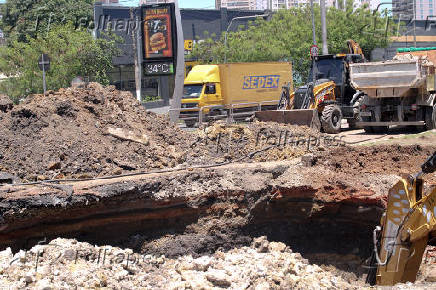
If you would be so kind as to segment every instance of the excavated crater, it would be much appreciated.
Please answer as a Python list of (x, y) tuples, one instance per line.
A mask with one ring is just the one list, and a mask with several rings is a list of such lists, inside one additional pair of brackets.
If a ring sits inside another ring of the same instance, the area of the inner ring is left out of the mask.
[[(26, 249), (59, 237), (70, 238), (102, 246), (109, 245), (130, 248), (139, 253), (177, 258), (186, 255), (198, 257), (251, 245), (255, 237), (264, 236), (270, 241), (282, 242), (314, 263), (328, 265), (362, 278), (365, 271), (361, 266), (364, 259), (370, 255), (372, 230), (378, 224), (385, 205), (385, 197), (381, 188), (365, 188), (365, 180), (345, 180), (327, 168), (323, 168), (323, 175), (315, 174), (321, 167), (305, 167), (295, 160), (265, 163), (235, 164), (213, 168), (184, 170), (166, 173), (125, 177), (107, 180), (97, 180), (73, 183), (68, 185), (42, 184), (31, 186), (7, 186), (2, 188), (0, 235), (1, 250), (11, 246), (14, 251)], [(381, 183), (387, 186), (396, 180), (393, 176), (378, 177)]]

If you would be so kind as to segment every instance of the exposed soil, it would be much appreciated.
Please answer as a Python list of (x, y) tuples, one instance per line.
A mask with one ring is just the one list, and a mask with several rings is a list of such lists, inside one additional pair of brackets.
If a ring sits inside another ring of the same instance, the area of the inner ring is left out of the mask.
[[(81, 263), (81, 268), (65, 276), (50, 264), (45, 269), (48, 280), (24, 267), (9, 267), (5, 261), (14, 255), (9, 251), (1, 252), (0, 280), (17, 287), (69, 286), (79, 281), (86, 287), (136, 287), (163, 288), (166, 276), (173, 278), (174, 288), (242, 287), (315, 289), (321, 284), (326, 288), (355, 288), (362, 285), (365, 271), (362, 265), (371, 252), (372, 229), (377, 225), (385, 208), (388, 189), (398, 180), (399, 175), (418, 172), (422, 163), (436, 150), (436, 146), (347, 146), (338, 138), (316, 132), (308, 128), (272, 123), (253, 122), (247, 125), (228, 125), (216, 123), (189, 133), (174, 126), (164, 117), (149, 113), (128, 93), (93, 83), (85, 88), (71, 88), (30, 97), (23, 104), (0, 110), (0, 248), (27, 249), (58, 237), (69, 238), (104, 246), (108, 245), (132, 248), (135, 253), (157, 256), (166, 255), (152, 266), (143, 265), (131, 273), (126, 268), (97, 269)], [(115, 175), (112, 179), (52, 184), (44, 182), (34, 185), (1, 185), (17, 181), (13, 174), (24, 181), (92, 177)], [(246, 259), (255, 257), (249, 267), (238, 263), (233, 271), (223, 274), (221, 267), (233, 259), (235, 255)], [(284, 261), (295, 258), (287, 246), (302, 254), (307, 260), (297, 258), (291, 272), (280, 272)], [(173, 167), (174, 171), (122, 177), (118, 175)], [(196, 269), (196, 258), (203, 260), (213, 256), (215, 260), (206, 268)], [(75, 249), (75, 240), (56, 240)], [(214, 165), (220, 166), (197, 168), (193, 165)], [(81, 244), (84, 248), (98, 250), (89, 244)], [(436, 181), (434, 173), (427, 181)]]
[[(93, 176), (119, 174), (126, 171), (154, 168), (172, 167), (183, 162), (183, 155), (180, 151), (181, 144), (186, 144), (189, 136), (180, 133), (179, 129), (172, 125), (163, 117), (147, 112), (129, 93), (117, 91), (112, 87), (104, 88), (98, 84), (92, 83), (86, 88), (62, 89), (57, 92), (50, 92), (46, 95), (35, 95), (6, 113), (0, 114), (0, 170), (17, 175), (21, 179), (28, 180)], [(108, 133), (108, 128), (121, 128), (148, 139), (148, 144), (143, 144), (114, 137)]]
[(348, 175), (383, 174), (393, 174), (397, 175), (412, 174), (419, 172), (423, 163), (436, 151), (436, 143), (432, 146), (422, 146), (418, 144), (409, 146), (391, 145), (342, 147), (336, 148), (326, 152), (322, 152), (318, 154), (319, 162), (327, 166), (332, 170), (336, 172)]
[[(194, 164), (212, 164), (229, 160), (241, 159), (249, 153), (263, 148), (277, 139), (286, 131), (290, 135), (300, 135), (302, 140), (318, 134), (306, 128), (268, 123), (254, 123), (247, 127), (238, 125), (227, 127), (216, 125), (198, 131), (193, 134), (184, 131), (169, 122), (166, 117), (147, 112), (141, 104), (134, 99), (130, 93), (118, 91), (112, 86), (105, 88), (98, 84), (92, 83), (85, 88), (73, 88), (61, 89), (57, 92), (50, 91), (47, 95), (36, 95), (28, 97), (23, 103), (14, 107), (7, 105), (0, 112), (0, 172), (10, 173), (26, 181), (78, 178), (113, 175), (155, 169), (176, 167), (181, 164), (188, 166)], [(259, 153), (256, 158), (260, 161), (289, 159), (302, 155), (304, 146), (301, 141), (299, 146)]]

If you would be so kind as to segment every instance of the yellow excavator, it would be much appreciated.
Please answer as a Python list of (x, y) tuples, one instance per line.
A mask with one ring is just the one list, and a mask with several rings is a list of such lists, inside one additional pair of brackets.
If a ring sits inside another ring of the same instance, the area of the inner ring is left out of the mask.
[(383, 286), (394, 285), (398, 283), (414, 282), (416, 278), (426, 246), (436, 237), (436, 187), (428, 195), (423, 195), (424, 175), (436, 172), (436, 152), (422, 165), (420, 173), (402, 179), (393, 187), (389, 190), (387, 209), (381, 219), (381, 226), (376, 227), (373, 234), (374, 250), (372, 261), (372, 266), (367, 279), (368, 283)]
[(347, 54), (333, 54), (317, 56), (313, 59), (311, 68), (307, 84), (296, 89), (296, 91), (291, 93), (291, 87), (283, 87), (282, 94), (276, 111), (266, 111), (256, 112), (256, 118), (261, 121), (271, 121), (299, 125), (304, 125), (321, 130), (327, 133), (339, 133), (341, 129), (341, 125), (342, 119), (346, 119), (352, 128), (356, 122), (356, 116), (355, 109), (352, 102), (356, 94), (356, 90), (350, 85), (349, 67), (349, 63), (364, 62), (365, 58), (359, 44), (352, 40), (347, 40), (348, 50)]

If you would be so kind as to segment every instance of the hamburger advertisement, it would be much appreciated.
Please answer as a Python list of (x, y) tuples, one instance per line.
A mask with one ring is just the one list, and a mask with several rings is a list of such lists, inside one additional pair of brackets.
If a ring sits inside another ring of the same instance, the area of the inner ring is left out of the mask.
[(144, 30), (145, 58), (149, 59), (152, 58), (166, 58), (173, 57), (172, 36), (172, 23), (171, 10), (170, 5), (166, 7), (161, 7), (157, 8), (151, 7), (144, 8), (143, 12), (144, 18)]

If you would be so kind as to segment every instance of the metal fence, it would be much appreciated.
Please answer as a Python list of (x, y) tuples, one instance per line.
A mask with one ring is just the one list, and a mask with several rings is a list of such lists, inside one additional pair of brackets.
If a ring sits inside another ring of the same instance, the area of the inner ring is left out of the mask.
[[(266, 104), (277, 105), (279, 101), (274, 100), (274, 101), (251, 102), (243, 103), (236, 103), (228, 105), (221, 107), (221, 109), (225, 110), (226, 114), (216, 115), (209, 115), (208, 118), (214, 120), (227, 119), (227, 123), (235, 123), (235, 118), (242, 117), (249, 117), (253, 116), (256, 111), (262, 111), (262, 109)], [(179, 117), (179, 120), (191, 120), (198, 121), (198, 126), (200, 126), (204, 121), (205, 116), (204, 111), (207, 109), (217, 108), (217, 105), (211, 105), (207, 106), (204, 106), (200, 108), (188, 108), (170, 109), (170, 113), (175, 111), (180, 112), (182, 111), (187, 112), (197, 112), (196, 116), (191, 115)], [(252, 109), (245, 112), (236, 112), (235, 114), (235, 109), (241, 109), (239, 108)]]

